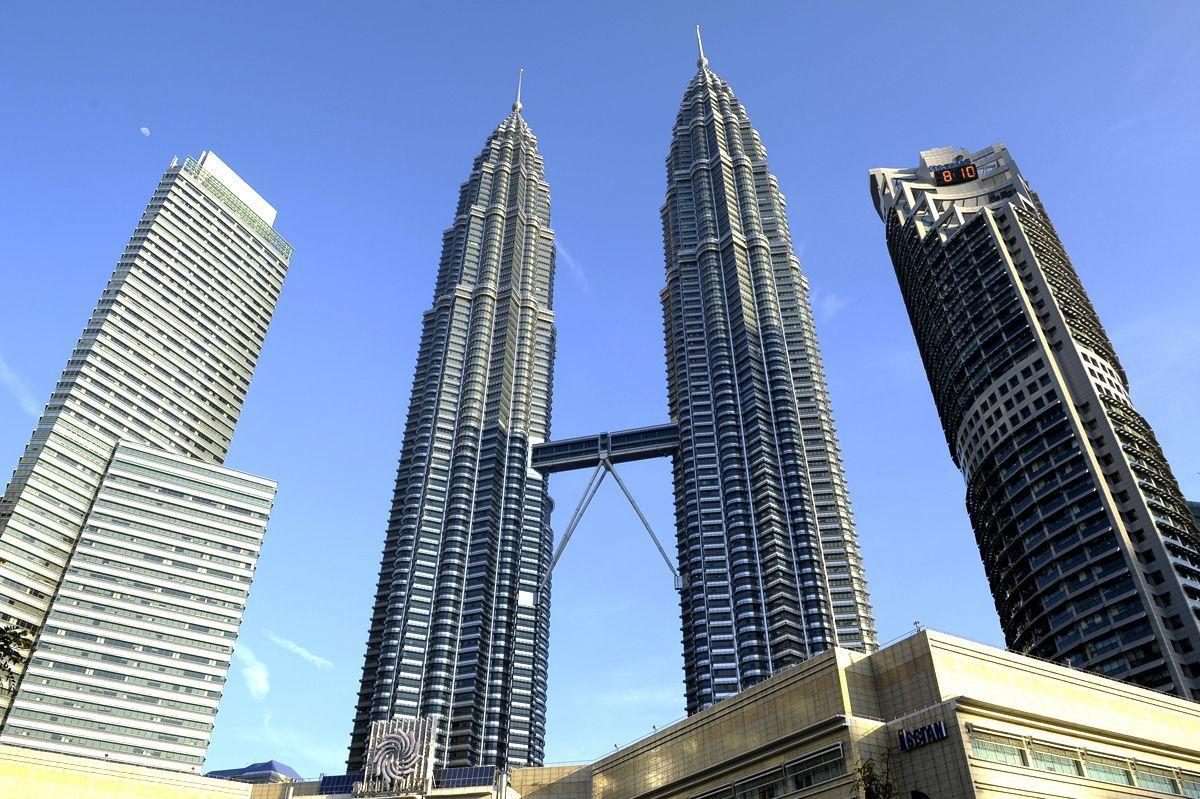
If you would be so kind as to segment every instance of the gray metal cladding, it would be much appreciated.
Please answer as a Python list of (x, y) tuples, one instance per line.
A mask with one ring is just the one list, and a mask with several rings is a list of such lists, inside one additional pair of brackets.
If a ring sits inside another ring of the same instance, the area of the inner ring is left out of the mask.
[(674, 465), (679, 568), (684, 578), (681, 605), (688, 712), (695, 712), (835, 644), (869, 651), (876, 646), (875, 631), (808, 296), (808, 285), (792, 248), (784, 201), (756, 131), (728, 84), (711, 72), (705, 60), (685, 92), (667, 161), (668, 189), (662, 212), (666, 271), (663, 301), (670, 413), (680, 430), (680, 449)]
[(548, 564), (552, 542), (545, 479), (528, 468), (531, 445), (548, 438), (555, 334), (552, 300), (554, 248), (549, 192), (535, 139), (517, 106), (488, 139), (461, 191), (452, 226), (445, 233), (432, 305), (425, 315), (354, 726), (349, 769), (360, 770), (370, 721), (398, 717), (437, 716), (441, 766), (539, 765), (543, 754), (549, 602), (518, 603), (519, 591), (533, 591)]

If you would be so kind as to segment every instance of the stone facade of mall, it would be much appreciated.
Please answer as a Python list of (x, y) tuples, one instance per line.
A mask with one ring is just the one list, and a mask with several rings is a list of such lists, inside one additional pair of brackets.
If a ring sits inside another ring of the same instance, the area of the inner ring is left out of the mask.
[[(861, 795), (855, 788), (857, 767), (868, 759), (890, 774), (897, 796), (936, 799), (1033, 797), (1075, 799), (1181, 795), (1200, 796), (1200, 707), (1189, 701), (929, 631), (922, 632), (870, 655), (838, 649), (822, 654), (676, 725), (602, 759), (590, 767), (591, 799), (778, 799), (782, 797), (837, 799)], [(517, 770), (510, 781), (526, 799), (582, 799), (589, 794), (570, 779), (539, 780), (539, 769)]]
[[(655, 734), (590, 764), (495, 771), (470, 769), (476, 780), (447, 769), (430, 790), (392, 795), (450, 799), (834, 799), (862, 796), (855, 779), (860, 765), (869, 760), (889, 776), (898, 796), (937, 799), (1038, 797), (1042, 799), (1114, 799), (1121, 797), (1200, 796), (1200, 704), (938, 633), (924, 630), (870, 655), (837, 648), (823, 653)], [(149, 768), (115, 765), (103, 784), (79, 782), (99, 779), (30, 749), (0, 748), (0, 794), (6, 797), (87, 796), (91, 799), (149, 796), (185, 799), (283, 799), (349, 795), (322, 791), (336, 781), (249, 785), (180, 775)]]

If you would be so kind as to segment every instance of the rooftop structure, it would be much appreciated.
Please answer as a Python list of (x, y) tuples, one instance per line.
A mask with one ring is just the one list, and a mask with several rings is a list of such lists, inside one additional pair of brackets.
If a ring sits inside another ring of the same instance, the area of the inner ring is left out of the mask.
[(297, 782), (303, 781), (300, 775), (293, 769), (287, 765), (274, 760), (269, 760), (234, 769), (216, 770), (203, 775), (210, 778), (221, 779), (253, 784), (267, 784)]

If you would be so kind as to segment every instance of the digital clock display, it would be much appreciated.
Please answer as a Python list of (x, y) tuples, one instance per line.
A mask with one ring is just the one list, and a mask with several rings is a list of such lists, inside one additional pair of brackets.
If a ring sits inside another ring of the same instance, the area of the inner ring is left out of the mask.
[(978, 171), (976, 165), (970, 162), (958, 162), (951, 164), (932, 167), (931, 170), (937, 185), (950, 185), (972, 181), (978, 179)]

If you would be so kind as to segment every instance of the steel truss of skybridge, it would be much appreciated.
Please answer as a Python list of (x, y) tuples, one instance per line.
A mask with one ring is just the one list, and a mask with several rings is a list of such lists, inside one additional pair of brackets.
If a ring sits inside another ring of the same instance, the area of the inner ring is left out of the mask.
[(616, 463), (676, 455), (678, 449), (679, 431), (677, 424), (670, 424), (594, 434), (587, 436), (538, 444), (533, 447), (531, 466), (544, 474), (589, 468), (593, 471), (575, 511), (551, 560), (549, 568), (534, 593), (520, 592), (519, 601), (527, 605), (536, 605), (544, 594), (548, 580), (569, 541), (605, 477), (611, 474), (652, 539), (672, 575), (676, 591), (683, 588), (682, 578), (630, 491), (615, 469)]

